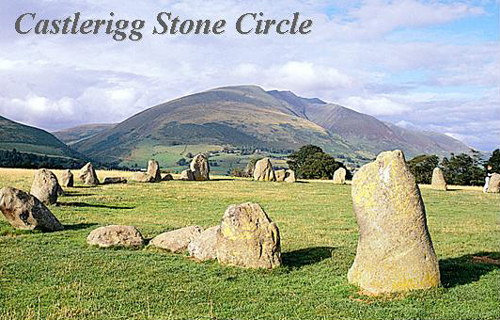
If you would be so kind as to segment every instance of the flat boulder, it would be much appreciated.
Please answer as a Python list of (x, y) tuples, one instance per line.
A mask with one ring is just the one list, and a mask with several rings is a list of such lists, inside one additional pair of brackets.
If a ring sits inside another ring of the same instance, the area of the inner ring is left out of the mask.
[(333, 181), (334, 184), (345, 184), (346, 182), (346, 173), (347, 173), (345, 168), (341, 167), (342, 168), (339, 168), (334, 172)]
[(73, 187), (74, 185), (74, 177), (71, 171), (68, 169), (69, 170), (64, 170), (61, 175), (61, 185), (64, 187)]
[(63, 191), (61, 187), (55, 174), (47, 169), (40, 169), (35, 171), (34, 180), (31, 187), (30, 194), (34, 196), (43, 203), (47, 205), (56, 204), (58, 196), (63, 194)]
[(58, 231), (63, 230), (63, 226), (47, 207), (39, 200), (36, 197), (18, 189), (9, 187), (0, 188), (0, 210), (11, 226), (17, 229), (28, 230), (38, 229), (44, 231)]
[(438, 167), (437, 167), (433, 169), (431, 184), (431, 188), (437, 190), (447, 191), (447, 184), (444, 177), (442, 170)]
[(96, 246), (103, 248), (114, 247), (139, 247), (144, 244), (144, 240), (141, 234), (137, 228), (133, 226), (110, 225), (106, 226), (100, 227), (91, 231), (87, 238), (87, 242), (89, 245)]
[(194, 176), (193, 172), (189, 169), (186, 169), (181, 172), (180, 180), (187, 181), (194, 181)]
[(255, 181), (276, 181), (275, 171), (274, 170), (271, 162), (269, 158), (266, 157), (256, 162), (253, 176)]
[(148, 243), (152, 246), (169, 251), (175, 253), (182, 253), (186, 251), (189, 243), (196, 237), (203, 232), (203, 228), (196, 226), (191, 226), (163, 233), (155, 237)]
[(149, 174), (152, 178), (153, 176), (153, 182), (159, 182), (162, 180), (159, 163), (155, 160), (150, 160), (148, 163), (147, 174)]
[(228, 207), (223, 216), (217, 235), (217, 242), (216, 246), (217, 254), (217, 259), (220, 264), (238, 266), (249, 268), (260, 268), (271, 269), (281, 265), (281, 257), (280, 236), (278, 227), (267, 215), (260, 205), (253, 203), (246, 203), (238, 205), (232, 205)]
[(285, 171), (287, 172), (286, 173), (285, 182), (290, 183), (294, 183), (296, 182), (296, 178), (295, 173), (293, 170), (289, 169)]
[(405, 161), (404, 155), (400, 150), (379, 153), (375, 161), (363, 166), (354, 176), (352, 182), (352, 196), (354, 210), (359, 229), (359, 237), (356, 256), (353, 264), (348, 273), (348, 281), (362, 288), (364, 292), (371, 294), (380, 294), (430, 288), (440, 286), (440, 274), (438, 262), (427, 226), (425, 209), (419, 189)]
[(91, 185), (95, 186), (99, 184), (100, 183), (97, 175), (91, 163), (89, 162), (80, 170), (79, 177), (82, 183), (86, 185)]
[(105, 177), (103, 180), (102, 184), (106, 185), (107, 184), (123, 184), (127, 183), (127, 179), (123, 177)]
[(135, 172), (130, 178), (132, 181), (144, 183), (148, 183), (155, 182), (155, 178), (156, 177), (152, 176), (146, 172)]
[(499, 193), (500, 191), (500, 174), (494, 172), (490, 178), (487, 190), (488, 193)]
[(167, 173), (162, 179), (162, 181), (169, 181), (174, 180), (173, 176), (169, 173)]
[(216, 249), (217, 241), (217, 234), (220, 227), (219, 225), (207, 229), (194, 238), (188, 245), (189, 256), (199, 261), (213, 260), (217, 259), (217, 247)]
[(276, 181), (279, 182), (284, 182), (286, 177), (286, 170), (282, 169), (278, 170), (276, 170), (275, 173)]
[(193, 177), (195, 181), (205, 181), (210, 180), (209, 174), (210, 172), (210, 167), (208, 159), (205, 155), (200, 153), (195, 156), (192, 160), (190, 164), (190, 170), (192, 171)]

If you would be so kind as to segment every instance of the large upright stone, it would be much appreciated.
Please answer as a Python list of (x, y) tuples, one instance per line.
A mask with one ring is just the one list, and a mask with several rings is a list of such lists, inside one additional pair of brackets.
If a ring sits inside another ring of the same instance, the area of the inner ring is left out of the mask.
[(159, 182), (162, 180), (159, 163), (155, 160), (150, 160), (148, 163), (147, 174), (148, 174), (152, 177), (154, 182)]
[(438, 167), (435, 167), (433, 171), (432, 177), (431, 184), (432, 189), (439, 190), (447, 191), (447, 184), (444, 177), (442, 170)]
[(339, 168), (334, 172), (333, 181), (334, 184), (345, 184), (346, 178), (346, 169), (342, 167), (340, 168)]
[(62, 195), (63, 191), (61, 187), (55, 174), (47, 169), (40, 169), (35, 171), (34, 178), (31, 188), (30, 193), (43, 203), (47, 205), (55, 204), (59, 195)]
[(487, 192), (490, 193), (499, 193), (500, 191), (500, 174), (494, 172), (490, 178), (490, 180), (488, 186)]
[(281, 259), (280, 236), (277, 225), (271, 221), (260, 205), (253, 203), (246, 203), (238, 205), (233, 205), (228, 207), (224, 214), (220, 224), (220, 228), (217, 234), (217, 241), (216, 248), (218, 261), (222, 264), (246, 267), (251, 268), (263, 268), (270, 269), (281, 265)]
[(99, 180), (95, 171), (91, 163), (89, 161), (80, 171), (79, 177), (82, 183), (86, 185), (91, 185), (95, 186), (99, 184)]
[(45, 205), (34, 196), (17, 189), (9, 187), (0, 188), (0, 210), (11, 225), (17, 229), (28, 230), (39, 229), (45, 231), (56, 231), (63, 230), (63, 226)]
[(293, 183), (296, 182), (295, 172), (293, 170), (289, 169), (285, 171), (287, 172), (286, 173), (285, 182), (289, 183)]
[(69, 169), (64, 171), (63, 171), (61, 175), (61, 185), (64, 187), (73, 187), (74, 185), (74, 177), (71, 171)]
[(200, 153), (196, 155), (193, 159), (190, 164), (190, 169), (192, 172), (195, 181), (206, 181), (210, 179), (209, 175), (210, 171), (210, 168), (208, 159), (205, 155)]
[(355, 175), (352, 182), (352, 196), (354, 209), (360, 233), (356, 256), (353, 264), (348, 273), (349, 282), (358, 285), (364, 290), (372, 294), (386, 293), (435, 287), (440, 284), (440, 275), (438, 262), (427, 227), (425, 210), (419, 189), (413, 176), (410, 172), (402, 152), (398, 150), (380, 153), (375, 161), (362, 167)]
[(254, 170), (254, 174), (253, 176), (255, 181), (276, 181), (276, 178), (274, 170), (271, 163), (270, 159), (266, 157), (256, 162)]

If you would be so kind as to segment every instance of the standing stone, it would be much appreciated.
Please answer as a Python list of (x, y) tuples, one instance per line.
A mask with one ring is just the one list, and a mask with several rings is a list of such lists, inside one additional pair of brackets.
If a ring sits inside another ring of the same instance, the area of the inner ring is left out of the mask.
[(61, 185), (64, 187), (73, 187), (74, 185), (74, 177), (71, 171), (69, 169), (64, 171), (63, 171), (61, 175)]
[(17, 229), (28, 230), (39, 229), (45, 231), (58, 231), (63, 230), (63, 226), (45, 205), (34, 196), (17, 189), (9, 187), (0, 188), (0, 210), (11, 225)]
[(137, 228), (132, 226), (112, 225), (101, 227), (94, 230), (88, 235), (87, 239), (87, 243), (90, 245), (105, 248), (117, 246), (118, 247), (139, 247), (144, 244), (144, 240), (141, 234)]
[(269, 269), (277, 267), (281, 265), (281, 259), (280, 236), (277, 225), (271, 221), (260, 205), (253, 203), (245, 203), (238, 205), (232, 205), (228, 207), (223, 216), (217, 236), (217, 258), (220, 264), (239, 266), (250, 268), (264, 268)]
[(494, 172), (490, 178), (488, 186), (487, 193), (499, 193), (500, 191), (500, 174)]
[(61, 187), (55, 174), (47, 169), (40, 169), (35, 171), (34, 180), (31, 188), (30, 193), (43, 203), (47, 205), (55, 204), (59, 195), (62, 195), (63, 192)]
[(217, 258), (217, 251), (216, 247), (217, 241), (217, 234), (221, 226), (217, 225), (207, 229), (201, 233), (190, 242), (188, 246), (188, 251), (190, 256), (199, 261), (214, 260)]
[(380, 153), (375, 161), (362, 167), (355, 175), (352, 182), (352, 194), (354, 210), (360, 233), (356, 256), (353, 264), (348, 273), (348, 279), (350, 283), (358, 285), (364, 290), (372, 294), (386, 293), (429, 288), (439, 286), (440, 282), (440, 275), (438, 262), (427, 227), (425, 209), (418, 186), (405, 161), (404, 155), (400, 150)]
[(149, 244), (155, 247), (162, 249), (167, 250), (174, 253), (183, 253), (187, 248), (190, 242), (196, 237), (202, 233), (203, 228), (196, 226), (191, 226), (163, 233), (155, 237), (151, 240)]
[(95, 171), (91, 163), (89, 161), (80, 171), (79, 177), (82, 183), (86, 185), (91, 185), (95, 186), (99, 184), (99, 180)]
[(162, 181), (169, 181), (174, 180), (173, 176), (169, 173), (167, 173), (162, 179)]
[(447, 191), (447, 184), (444, 177), (442, 170), (440, 168), (436, 167), (433, 171), (432, 177), (431, 184), (432, 189), (439, 190)]
[(295, 183), (296, 181), (295, 172), (293, 170), (289, 169), (287, 170), (286, 171), (286, 175), (285, 182), (290, 183)]
[(194, 176), (193, 172), (189, 169), (187, 169), (181, 172), (180, 180), (188, 181), (192, 181), (194, 180)]
[(286, 170), (282, 169), (278, 170), (276, 170), (275, 173), (276, 181), (280, 182), (284, 182), (286, 177)]
[(346, 169), (342, 167), (340, 168), (339, 168), (334, 172), (333, 181), (334, 184), (345, 184), (346, 174)]
[(161, 179), (161, 174), (159, 164), (156, 160), (150, 160), (148, 163), (147, 174), (149, 174), (152, 178), (153, 176), (153, 182), (160, 182), (162, 178)]
[(253, 177), (255, 167), (253, 162), (251, 160), (247, 165), (244, 172), (245, 173), (245, 177)]
[(276, 181), (276, 178), (274, 170), (271, 163), (270, 159), (266, 157), (256, 162), (253, 176), (255, 181)]
[(210, 170), (208, 159), (205, 155), (200, 153), (196, 155), (193, 159), (190, 164), (190, 170), (191, 170), (193, 174), (194, 180), (199, 181), (205, 181), (210, 180), (209, 174)]

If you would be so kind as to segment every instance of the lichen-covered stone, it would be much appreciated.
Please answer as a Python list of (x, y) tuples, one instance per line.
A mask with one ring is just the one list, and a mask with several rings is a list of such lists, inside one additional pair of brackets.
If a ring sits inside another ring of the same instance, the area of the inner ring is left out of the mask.
[(186, 169), (181, 172), (180, 180), (187, 181), (194, 181), (194, 176), (193, 172), (189, 169)]
[(346, 178), (346, 169), (342, 167), (340, 168), (339, 168), (334, 172), (333, 181), (334, 184), (345, 184)]
[(289, 169), (285, 171), (287, 172), (286, 173), (285, 182), (289, 183), (293, 183), (296, 182), (295, 172), (293, 170)]
[(64, 187), (73, 187), (74, 185), (74, 177), (71, 171), (69, 169), (64, 171), (63, 171), (61, 175), (61, 185)]
[(161, 177), (160, 167), (158, 162), (155, 160), (150, 160), (148, 163), (147, 174), (148, 174), (153, 178), (153, 182), (160, 182), (162, 178)]
[(190, 164), (190, 169), (193, 175), (194, 180), (197, 181), (205, 181), (210, 180), (209, 174), (210, 172), (210, 167), (208, 159), (204, 154), (197, 154), (192, 160)]
[(86, 185), (91, 185), (95, 186), (99, 184), (99, 180), (95, 171), (91, 163), (89, 162), (80, 170), (79, 177), (82, 183)]
[(494, 172), (490, 178), (487, 190), (488, 193), (499, 193), (500, 191), (500, 174)]
[(379, 154), (375, 161), (362, 167), (355, 175), (352, 182), (352, 193), (353, 205), (360, 233), (356, 256), (353, 264), (348, 273), (349, 282), (358, 285), (365, 291), (372, 294), (377, 294), (429, 288), (439, 286), (440, 282), (440, 275), (438, 262), (427, 227), (425, 210), (419, 189), (413, 176), (410, 172), (402, 152), (398, 150)]
[(253, 176), (255, 181), (276, 181), (276, 178), (274, 170), (271, 163), (270, 159), (266, 157), (256, 162)]
[(228, 207), (223, 216), (217, 235), (217, 243), (216, 247), (218, 260), (220, 264), (239, 266), (250, 268), (262, 268), (269, 269), (277, 267), (281, 265), (281, 258), (280, 235), (277, 225), (271, 221), (260, 205), (253, 203), (245, 203), (238, 205), (233, 205)]
[(190, 242), (202, 232), (204, 228), (197, 226), (190, 226), (179, 229), (163, 233), (155, 237), (148, 243), (152, 246), (166, 250), (175, 253), (180, 253), (185, 252)]
[(29, 230), (38, 229), (44, 231), (58, 231), (63, 230), (63, 226), (59, 221), (52, 213), (42, 202), (32, 195), (17, 189), (9, 187), (0, 188), (0, 210), (11, 225), (16, 229)]
[(447, 191), (447, 184), (444, 177), (442, 170), (440, 168), (436, 167), (433, 171), (431, 183), (431, 187), (436, 190), (440, 190)]
[(97, 228), (90, 233), (87, 238), (87, 242), (89, 245), (98, 246), (103, 248), (114, 247), (139, 247), (144, 244), (144, 240), (141, 234), (137, 228), (133, 226), (111, 225)]
[(199, 261), (214, 260), (217, 258), (217, 251), (216, 247), (217, 243), (217, 233), (220, 227), (219, 225), (208, 228), (197, 236), (189, 243), (188, 248), (189, 255), (193, 258)]
[(55, 174), (47, 169), (40, 169), (35, 171), (34, 178), (31, 188), (30, 193), (43, 203), (47, 205), (55, 204), (57, 202), (58, 196), (63, 194), (63, 191), (61, 187)]

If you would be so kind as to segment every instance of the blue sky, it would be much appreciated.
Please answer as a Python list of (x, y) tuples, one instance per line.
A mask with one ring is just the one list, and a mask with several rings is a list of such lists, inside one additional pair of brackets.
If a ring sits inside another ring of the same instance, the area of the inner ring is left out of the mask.
[[(457, 138), (477, 149), (491, 151), (500, 145), (499, 1), (420, 1), (416, 0), (374, 1), (321, 0), (257, 1), (228, 0), (224, 1), (103, 1), (19, 0), (0, 3), (0, 114), (14, 120), (51, 130), (87, 123), (118, 122), (153, 105), (194, 92), (225, 85), (256, 84), (268, 89), (291, 90), (300, 95), (337, 103), (403, 126), (438, 131)], [(59, 19), (72, 15), (77, 10), (86, 18), (107, 18), (112, 10), (117, 18), (145, 19), (144, 39), (138, 42), (115, 42), (108, 36), (18, 35), (14, 29), (15, 18), (26, 12), (36, 12), (39, 17)], [(314, 21), (311, 34), (304, 36), (241, 36), (234, 31), (235, 20), (243, 13), (263, 11), (270, 18), (289, 18), (295, 11)], [(220, 36), (154, 36), (150, 34), (157, 12), (168, 11), (183, 18), (223, 18), (228, 21), (227, 32)]]

